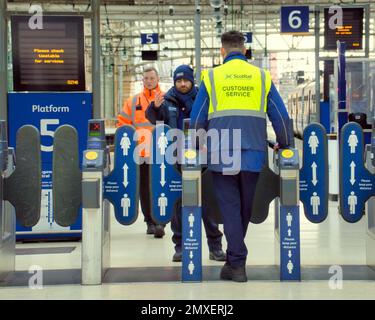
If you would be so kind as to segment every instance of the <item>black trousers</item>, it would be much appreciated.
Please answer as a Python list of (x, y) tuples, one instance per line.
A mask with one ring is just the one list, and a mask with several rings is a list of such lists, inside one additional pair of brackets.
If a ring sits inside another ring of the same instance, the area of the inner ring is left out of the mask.
[(142, 212), (144, 216), (144, 221), (148, 224), (154, 224), (154, 222), (151, 215), (151, 211), (150, 182), (150, 176), (149, 178), (150, 170), (150, 165), (146, 163), (142, 163), (144, 164), (140, 164), (140, 199)]
[(227, 250), (227, 262), (234, 267), (245, 266), (248, 252), (244, 241), (251, 215), (251, 211), (255, 190), (259, 175), (259, 173), (245, 171), (241, 171), (238, 175), (224, 175), (218, 172), (212, 172), (215, 189), (223, 219), (224, 231), (228, 245)]
[[(204, 206), (202, 209), (202, 218), (206, 233), (207, 239), (207, 243), (210, 251), (214, 251), (222, 249), (222, 244), (221, 242), (223, 234), (218, 228), (218, 224), (213, 221), (206, 213)], [(171, 223), (171, 228), (173, 232), (172, 240), (175, 245), (175, 251), (177, 252), (181, 251), (182, 235), (182, 213), (181, 202), (179, 202), (176, 207), (176, 211), (172, 218)]]

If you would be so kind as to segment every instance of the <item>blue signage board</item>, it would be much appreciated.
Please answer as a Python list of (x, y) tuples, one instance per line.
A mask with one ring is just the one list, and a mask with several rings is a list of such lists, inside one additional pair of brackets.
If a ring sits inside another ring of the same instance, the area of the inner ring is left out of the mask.
[(300, 258), (300, 229), (299, 206), (280, 206), (280, 219), (279, 223), (280, 231), (280, 281), (301, 281)]
[(201, 229), (202, 224), (201, 221), (201, 207), (195, 206), (187, 206), (182, 208), (182, 282), (197, 282), (202, 281), (202, 270), (201, 237), (202, 230)]
[(154, 221), (159, 224), (166, 224), (171, 220), (174, 213), (176, 202), (182, 197), (182, 181), (180, 172), (178, 170), (176, 162), (173, 158), (173, 150), (177, 151), (176, 142), (173, 141), (173, 137), (169, 126), (162, 124), (158, 124), (153, 128), (152, 135), (152, 163), (150, 172), (151, 194), (152, 203), (151, 204), (151, 210)]
[(141, 43), (142, 45), (147, 44), (158, 44), (159, 42), (159, 35), (156, 33), (149, 33), (143, 34), (142, 32), (141, 37)]
[(137, 141), (134, 141), (135, 127), (128, 125), (124, 125), (116, 129), (115, 138), (114, 168), (108, 176), (104, 178), (104, 198), (111, 202), (114, 207), (115, 216), (118, 222), (124, 225), (132, 224), (137, 218), (138, 214), (139, 192), (139, 167), (134, 158)]
[(309, 33), (309, 6), (281, 6), (281, 33), (291, 33), (295, 34), (302, 33)]
[[(8, 93), (8, 112), (9, 146), (15, 147), (17, 130), (22, 126), (28, 124), (33, 125), (40, 130), (41, 139), (42, 173), (41, 217), (39, 223), (35, 226), (31, 228), (26, 228), (17, 224), (16, 232), (28, 232), (17, 235), (17, 239), (41, 237), (46, 238), (75, 237), (79, 236), (81, 228), (81, 214), (74, 225), (67, 227), (61, 227), (54, 221), (52, 207), (52, 165), (53, 139), (55, 130), (61, 125), (68, 124), (76, 128), (79, 138), (79, 144), (80, 164), (82, 159), (82, 152), (86, 148), (87, 134), (87, 122), (92, 116), (92, 94), (87, 92), (51, 93), (26, 93)], [(71, 230), (77, 230), (77, 233), (72, 233)]]
[(305, 128), (303, 135), (303, 166), (300, 172), (300, 200), (303, 202), (305, 214), (308, 220), (314, 223), (319, 223), (326, 219), (328, 212), (328, 155), (327, 138), (325, 129), (320, 123), (313, 123)]
[(245, 39), (245, 43), (252, 43), (252, 39), (253, 33), (251, 32), (244, 32), (243, 34)]
[(375, 195), (375, 175), (373, 175), (364, 167), (364, 147), (363, 134), (361, 126), (354, 122), (349, 122), (343, 126), (340, 139), (340, 208), (343, 218), (348, 222), (354, 223), (360, 220), (364, 213), (365, 203), (370, 197)]

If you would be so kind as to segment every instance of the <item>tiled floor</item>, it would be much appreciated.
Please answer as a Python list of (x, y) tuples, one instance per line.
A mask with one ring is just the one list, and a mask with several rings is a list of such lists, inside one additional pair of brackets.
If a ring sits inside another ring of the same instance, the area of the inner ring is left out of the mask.
[[(41, 289), (32, 289), (28, 287), (0, 287), (0, 299), (151, 299), (317, 299), (375, 299), (375, 283), (371, 281), (345, 281), (344, 273), (342, 288), (334, 289), (329, 281), (303, 281), (299, 283), (288, 283), (276, 281), (250, 281), (243, 283), (224, 282), (219, 280), (192, 284), (176, 282), (144, 283), (140, 282), (108, 284), (97, 286), (65, 285), (53, 286), (45, 286)], [(301, 261), (303, 265), (366, 265), (366, 217), (356, 224), (348, 224), (338, 214), (337, 202), (331, 202), (328, 218), (323, 223), (315, 225), (306, 220), (301, 209)], [(141, 212), (138, 220), (132, 226), (123, 226), (117, 223), (112, 215), (111, 228), (111, 267), (166, 267), (180, 265), (171, 261), (173, 253), (170, 225), (166, 226), (166, 236), (161, 240), (145, 234), (146, 227)], [(60, 269), (79, 269), (81, 265), (81, 243), (70, 243), (29, 244), (17, 244), (17, 248), (64, 247), (75, 247), (71, 253), (20, 255), (16, 255), (16, 270), (27, 270), (33, 265), (39, 265), (43, 270)], [(256, 265), (275, 265), (274, 219), (272, 207), (269, 216), (263, 224), (250, 226), (246, 240), (249, 253), (247, 263), (249, 267)], [(221, 263), (208, 260), (208, 250), (203, 234), (203, 265), (223, 265)], [(223, 246), (227, 247), (224, 239)]]
[[(214, 281), (190, 284), (175, 282), (151, 283), (127, 283), (105, 284), (98, 286), (64, 285), (54, 286), (45, 286), (41, 289), (31, 289), (27, 287), (0, 288), (0, 299), (358, 299), (375, 299), (375, 284), (371, 281), (345, 281), (345, 273), (342, 289), (331, 289), (328, 281), (303, 281), (299, 283), (282, 283), (278, 281), (252, 281), (242, 284), (218, 281)], [(336, 203), (331, 203), (329, 216), (326, 221), (318, 225), (313, 225), (302, 216), (301, 221), (301, 259), (303, 265), (341, 265), (345, 264), (360, 265), (366, 264), (365, 247), (365, 218), (356, 224), (347, 224), (337, 213)], [(161, 240), (145, 234), (145, 226), (140, 215), (136, 223), (126, 228), (112, 219), (111, 254), (111, 267), (177, 266), (171, 260), (173, 250), (170, 227), (166, 227), (166, 236)], [(77, 247), (69, 254), (56, 254), (16, 255), (16, 270), (27, 270), (32, 265), (39, 265), (43, 269), (59, 269), (80, 268), (80, 243), (55, 243), (17, 244), (17, 248), (64, 247)], [(273, 214), (270, 214), (266, 222), (260, 225), (251, 225), (246, 240), (249, 251), (248, 265), (266, 265), (275, 263), (274, 255)], [(208, 259), (208, 248), (203, 244), (203, 265), (222, 265)]]

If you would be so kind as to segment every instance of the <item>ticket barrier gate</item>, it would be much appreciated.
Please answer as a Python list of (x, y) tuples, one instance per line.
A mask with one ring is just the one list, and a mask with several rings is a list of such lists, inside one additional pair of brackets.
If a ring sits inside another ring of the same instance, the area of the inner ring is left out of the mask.
[(80, 207), (82, 204), (82, 221), (81, 282), (85, 285), (94, 285), (101, 284), (103, 275), (109, 266), (110, 258), (110, 238), (109, 203), (103, 198), (103, 184), (104, 178), (109, 172), (109, 151), (106, 145), (104, 126), (104, 120), (89, 120), (87, 148), (83, 153), (82, 174), (79, 166), (78, 143), (78, 136), (75, 128), (68, 125), (61, 126), (56, 130), (54, 140), (53, 171), (53, 204), (55, 219), (57, 223), (63, 226), (68, 226), (76, 222)]
[(41, 165), (40, 142), (39, 132), (35, 127), (28, 125), (22, 127), (17, 131), (16, 146), (16, 150), (9, 148), (6, 138), (6, 123), (2, 119), (0, 122), (0, 187), (1, 198), (0, 213), (0, 283), (11, 273), (15, 271), (15, 241), (16, 221), (22, 225), (28, 227), (35, 226), (38, 222), (40, 217), (41, 195)]
[(305, 128), (303, 135), (303, 165), (301, 169), (298, 150), (293, 148), (280, 150), (274, 153), (273, 161), (275, 169), (271, 170), (267, 164), (260, 174), (254, 197), (251, 222), (257, 224), (261, 223), (267, 218), (270, 204), (275, 199), (275, 251), (276, 263), (280, 269), (280, 281), (301, 281), (300, 242), (300, 211), (299, 200), (303, 203), (305, 215), (312, 223), (319, 223), (327, 217), (328, 209), (328, 164), (326, 131), (322, 125), (315, 123)]
[(367, 215), (366, 250), (366, 258), (368, 266), (375, 268), (375, 168), (374, 161), (375, 139), (374, 126), (372, 132), (371, 145), (364, 145), (364, 139), (363, 130), (360, 125), (354, 122), (349, 122), (343, 126), (341, 133), (340, 140), (340, 212), (345, 221), (352, 223), (356, 223), (365, 215)]

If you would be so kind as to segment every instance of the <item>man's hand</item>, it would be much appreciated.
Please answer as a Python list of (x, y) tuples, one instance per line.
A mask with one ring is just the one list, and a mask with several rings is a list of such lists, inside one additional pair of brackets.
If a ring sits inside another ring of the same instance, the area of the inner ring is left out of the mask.
[(278, 151), (280, 149), (280, 145), (277, 143), (276, 143), (273, 148), (274, 151)]
[(165, 101), (164, 98), (164, 93), (156, 93), (155, 99), (154, 101), (154, 105), (156, 108), (160, 108), (160, 107), (164, 102)]

